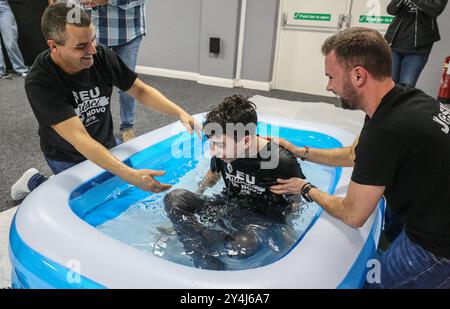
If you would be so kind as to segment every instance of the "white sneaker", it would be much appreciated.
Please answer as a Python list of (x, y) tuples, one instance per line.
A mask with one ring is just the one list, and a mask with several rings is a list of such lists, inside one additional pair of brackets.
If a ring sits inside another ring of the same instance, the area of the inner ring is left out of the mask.
[(11, 188), (11, 198), (16, 201), (20, 200), (26, 197), (30, 192), (28, 185), (29, 180), (35, 175), (41, 173), (35, 168), (30, 168), (15, 182)]

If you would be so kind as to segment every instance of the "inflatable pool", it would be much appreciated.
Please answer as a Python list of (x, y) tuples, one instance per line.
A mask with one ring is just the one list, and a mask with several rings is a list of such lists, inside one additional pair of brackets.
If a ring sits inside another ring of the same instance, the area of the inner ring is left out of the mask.
[[(361, 229), (354, 229), (333, 218), (318, 207), (310, 207), (309, 216), (302, 226), (295, 244), (277, 259), (258, 267), (228, 271), (217, 271), (198, 269), (182, 262), (172, 261), (157, 254), (139, 249), (135, 240), (127, 241), (127, 230), (140, 223), (131, 222), (116, 234), (107, 232), (110, 224), (122, 218), (130, 209), (134, 211), (150, 200), (157, 211), (161, 194), (153, 194), (140, 191), (89, 162), (84, 162), (50, 179), (30, 194), (19, 208), (12, 223), (10, 233), (10, 257), (13, 268), (12, 283), (13, 288), (359, 288), (364, 284), (369, 260), (374, 257), (382, 225), (384, 201), (380, 201), (379, 205)], [(178, 122), (140, 136), (111, 150), (115, 155), (129, 165), (139, 168), (163, 169), (168, 172), (158, 180), (180, 186), (187, 175), (199, 169), (204, 155), (203, 149), (196, 151), (195, 145), (202, 144), (199, 138), (189, 136)], [(338, 120), (332, 125), (279, 118), (259, 114), (259, 133), (270, 135), (274, 133), (295, 143), (324, 148), (332, 148), (350, 144), (361, 127), (355, 126), (354, 130), (340, 129)], [(344, 196), (351, 174), (351, 169), (327, 168), (327, 174), (319, 188), (338, 195)], [(320, 175), (321, 166), (311, 166), (310, 176), (305, 172), (306, 176), (315, 182), (315, 168)], [(192, 156), (173, 155), (183, 147), (190, 152)], [(155, 227), (148, 221), (142, 225), (151, 230)], [(185, 179), (185, 184), (193, 181)], [(203, 115), (196, 115), (197, 120)]]

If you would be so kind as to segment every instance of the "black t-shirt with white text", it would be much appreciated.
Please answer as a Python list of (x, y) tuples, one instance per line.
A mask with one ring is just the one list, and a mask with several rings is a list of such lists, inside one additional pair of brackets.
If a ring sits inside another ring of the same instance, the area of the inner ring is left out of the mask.
[(385, 186), (385, 195), (388, 205), (405, 223), (406, 233), (411, 240), (437, 255), (450, 258), (450, 117), (450, 109), (417, 89), (398, 85), (385, 95), (371, 119), (367, 116), (355, 151), (356, 155), (355, 164), (352, 179), (356, 183), (364, 185)]
[(86, 158), (53, 130), (51, 126), (55, 125), (75, 116), (79, 117), (90, 136), (108, 149), (115, 146), (115, 139), (113, 133), (113, 125), (110, 107), (113, 85), (124, 91), (129, 90), (137, 78), (137, 74), (130, 70), (114, 52), (105, 46), (98, 44), (96, 53), (93, 57), (95, 62), (90, 68), (71, 75), (64, 72), (50, 57), (50, 49), (44, 52), (38, 56), (25, 80), (25, 88), (29, 102), (38, 121), (41, 148), (45, 156), (53, 160), (72, 162), (81, 162)]
[[(268, 188), (277, 183), (277, 178), (288, 179), (294, 177), (305, 179), (300, 166), (297, 160), (291, 152), (281, 147), (274, 147), (273, 149), (278, 151), (272, 155), (272, 142), (268, 142), (266, 146), (259, 152), (255, 158), (238, 158), (229, 163), (215, 157), (211, 159), (210, 168), (212, 172), (220, 172), (226, 184), (224, 191), (231, 195), (247, 196), (256, 199), (262, 199), (283, 200), (282, 196), (272, 193)], [(265, 168), (263, 165), (271, 160), (277, 163), (271, 168)]]

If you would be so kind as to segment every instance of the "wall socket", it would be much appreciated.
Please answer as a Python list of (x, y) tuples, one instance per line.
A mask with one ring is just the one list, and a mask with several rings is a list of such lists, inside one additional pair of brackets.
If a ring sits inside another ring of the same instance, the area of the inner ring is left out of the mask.
[(210, 41), (209, 52), (213, 54), (218, 55), (220, 52), (221, 46), (220, 42), (220, 38), (214, 37), (210, 37)]

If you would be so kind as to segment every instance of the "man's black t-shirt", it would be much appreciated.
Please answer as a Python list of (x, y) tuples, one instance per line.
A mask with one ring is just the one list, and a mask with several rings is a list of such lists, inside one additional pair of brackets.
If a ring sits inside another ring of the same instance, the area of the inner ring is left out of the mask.
[(90, 136), (107, 148), (112, 148), (115, 144), (113, 132), (113, 125), (110, 107), (113, 85), (126, 92), (131, 87), (137, 78), (137, 74), (130, 70), (115, 53), (103, 45), (97, 45), (97, 52), (94, 56), (94, 64), (89, 68), (72, 75), (67, 74), (54, 63), (50, 56), (50, 49), (44, 52), (38, 56), (26, 78), (25, 87), (30, 104), (39, 124), (40, 145), (45, 156), (53, 160), (72, 162), (80, 162), (86, 159), (77, 150), (54, 131), (51, 126), (59, 123), (75, 116), (79, 117)]
[[(272, 193), (268, 188), (277, 183), (277, 178), (288, 179), (294, 177), (305, 179), (300, 166), (297, 160), (291, 152), (281, 147), (276, 147), (272, 148), (272, 143), (268, 142), (266, 146), (259, 152), (255, 158), (239, 158), (229, 163), (215, 157), (211, 159), (210, 168), (212, 172), (221, 173), (226, 185), (226, 193), (232, 195), (247, 196), (253, 198), (260, 199), (282, 200), (282, 196)], [(263, 166), (272, 160), (276, 163), (272, 166)]]
[(388, 205), (406, 223), (406, 233), (410, 239), (438, 256), (450, 257), (450, 110), (418, 89), (396, 85), (383, 99), (372, 118), (366, 117), (356, 150), (356, 157), (352, 180), (357, 183), (365, 185), (386, 186), (385, 195)]

